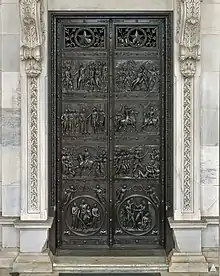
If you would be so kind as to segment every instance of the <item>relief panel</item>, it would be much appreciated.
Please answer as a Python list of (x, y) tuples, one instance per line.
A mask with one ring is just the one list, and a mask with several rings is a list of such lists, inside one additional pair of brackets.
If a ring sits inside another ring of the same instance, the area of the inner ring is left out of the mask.
[(116, 95), (120, 96), (129, 97), (146, 97), (153, 94), (154, 97), (159, 91), (159, 61), (143, 60), (136, 60), (116, 60), (115, 71), (116, 71), (115, 76), (115, 81)]
[(76, 47), (83, 48), (105, 48), (105, 41), (106, 31), (104, 27), (65, 27), (64, 30), (65, 35), (64, 36), (64, 42), (65, 48), (78, 48)]
[(78, 103), (66, 104), (66, 102), (63, 106), (63, 112), (61, 116), (61, 120), (63, 136), (69, 136), (86, 137), (93, 134), (102, 134), (100, 135), (106, 134), (107, 115), (106, 108), (105, 104)]
[(116, 27), (116, 32), (117, 36), (116, 43), (116, 48), (129, 48), (127, 47), (136, 48), (156, 48), (157, 46), (157, 37), (158, 31), (156, 27), (149, 27), (141, 26), (142, 27), (135, 26), (127, 27), (123, 27), (119, 26), (121, 27)]
[(103, 148), (99, 147), (85, 146), (80, 146), (76, 148), (72, 148), (64, 147), (62, 151), (62, 174), (63, 178), (90, 178), (99, 177), (103, 178), (106, 177), (107, 155), (107, 150)]
[(85, 93), (85, 95), (94, 95), (97, 91), (99, 95), (107, 91), (107, 65), (105, 60), (64, 60), (62, 64), (62, 93), (71, 93), (76, 95), (74, 96), (83, 97)]

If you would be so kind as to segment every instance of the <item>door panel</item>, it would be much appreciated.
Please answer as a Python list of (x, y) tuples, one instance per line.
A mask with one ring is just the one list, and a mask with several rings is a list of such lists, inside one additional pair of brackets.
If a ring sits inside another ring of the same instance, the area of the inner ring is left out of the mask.
[(109, 118), (108, 113), (108, 91), (109, 75), (108, 54), (109, 48), (107, 44), (108, 30), (108, 24), (97, 24), (97, 20), (91, 20), (85, 23), (84, 20), (66, 21), (66, 25), (59, 24), (62, 36), (60, 42), (64, 41), (60, 58), (62, 66), (61, 93), (60, 108), (62, 113), (60, 122), (62, 131), (60, 142), (60, 147), (62, 159), (61, 183), (62, 187), (61, 193), (62, 199), (60, 204), (62, 211), (60, 214), (60, 240), (63, 246), (69, 248), (81, 246), (89, 247), (95, 245), (104, 246), (108, 244), (108, 231), (107, 222), (108, 204), (106, 191), (108, 190), (108, 125)]
[(53, 86), (56, 91), (56, 101), (53, 100), (57, 117), (54, 123), (54, 136), (56, 147), (56, 174), (53, 178), (56, 184), (57, 204), (57, 221), (56, 225), (57, 241), (57, 248), (62, 250), (107, 248), (162, 248), (164, 244), (164, 213), (166, 200), (164, 191), (165, 125), (166, 118), (165, 97), (167, 86), (165, 67), (167, 61), (166, 52), (166, 35), (164, 18), (159, 16), (124, 16), (105, 16), (67, 16), (58, 18), (57, 23), (54, 27), (56, 35), (53, 47), (55, 56)]
[[(161, 141), (160, 132), (161, 120), (160, 87), (161, 85), (159, 77), (161, 73), (160, 64), (160, 55), (158, 51), (158, 44), (159, 26), (148, 25), (140, 20), (125, 19), (113, 21), (113, 27), (115, 40), (113, 44), (113, 61), (115, 74), (113, 80), (113, 101), (112, 105), (113, 113), (113, 134), (114, 140), (112, 144), (113, 157), (113, 172), (112, 176), (114, 200), (114, 233), (113, 244), (117, 246), (133, 246), (144, 247), (151, 245), (158, 246), (160, 242), (160, 231), (161, 223), (158, 210), (161, 204), (161, 200), (160, 187), (161, 187), (160, 174), (161, 165), (160, 160), (160, 149)], [(151, 53), (147, 58), (146, 53)], [(151, 24), (155, 23), (152, 19)]]

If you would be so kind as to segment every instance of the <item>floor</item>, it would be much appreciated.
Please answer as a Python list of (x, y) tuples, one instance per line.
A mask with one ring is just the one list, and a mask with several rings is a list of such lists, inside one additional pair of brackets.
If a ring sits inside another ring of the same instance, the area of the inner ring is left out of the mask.
[[(175, 273), (161, 272), (161, 276), (215, 276), (219, 275), (219, 272), (217, 270), (216, 272), (202, 273)], [(21, 274), (18, 276), (58, 276), (58, 273), (60, 272), (55, 272), (51, 274), (32, 274), (34, 273), (26, 274)], [(7, 269), (0, 269), (0, 276), (10, 276), (10, 274), (9, 274), (11, 271)]]

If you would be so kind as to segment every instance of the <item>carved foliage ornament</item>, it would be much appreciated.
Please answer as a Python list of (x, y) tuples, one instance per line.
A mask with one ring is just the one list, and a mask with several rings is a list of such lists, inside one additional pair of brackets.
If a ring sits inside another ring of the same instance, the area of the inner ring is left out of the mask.
[(200, 59), (200, 4), (201, 0), (179, 0), (179, 8), (178, 6), (179, 19), (178, 40), (180, 48), (180, 65), (181, 73), (186, 77), (193, 77), (195, 73), (196, 65), (196, 61)]
[(183, 131), (184, 138), (183, 163), (183, 172), (184, 176), (183, 183), (183, 212), (189, 212), (193, 211), (192, 190), (192, 150), (191, 146), (192, 142), (192, 96), (194, 92), (193, 81), (194, 76), (196, 72), (196, 64), (200, 57), (200, 4), (201, 0), (179, 0), (178, 10), (179, 16), (177, 33), (178, 37), (179, 48), (180, 70), (183, 77), (183, 93), (184, 97), (183, 112), (183, 122), (184, 126)]
[(42, 69), (41, 60), (42, 60), (41, 51), (43, 32), (43, 27), (41, 18), (42, 16), (42, 0), (19, 0), (20, 8), (21, 37), (21, 60), (24, 62), (26, 75), (27, 75), (28, 89), (27, 93), (30, 97), (29, 118), (30, 123), (29, 126), (28, 133), (30, 133), (29, 144), (29, 154), (30, 158), (28, 170), (30, 183), (28, 188), (29, 206), (31, 210), (35, 212), (39, 210), (38, 171), (39, 171), (38, 164), (38, 104), (39, 82), (38, 78), (41, 73)]
[(41, 55), (42, 35), (41, 12), (41, 0), (20, 0), (20, 11), (21, 33), (21, 59), (27, 63), (25, 67), (27, 76), (32, 77), (37, 77), (41, 72)]

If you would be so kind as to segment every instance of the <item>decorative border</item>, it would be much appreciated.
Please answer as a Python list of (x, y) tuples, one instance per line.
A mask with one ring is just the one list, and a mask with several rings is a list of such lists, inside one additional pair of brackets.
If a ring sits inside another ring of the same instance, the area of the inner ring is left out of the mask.
[(193, 170), (193, 159), (192, 152), (193, 154), (192, 136), (193, 132), (192, 129), (193, 125), (192, 122), (193, 118), (192, 107), (192, 96), (194, 92), (194, 88), (193, 83), (196, 71), (197, 60), (200, 60), (200, 12), (201, 0), (178, 0), (178, 14), (179, 16), (177, 24), (177, 32), (179, 47), (180, 70), (183, 80), (183, 140), (184, 138), (183, 147), (183, 212), (193, 212), (193, 178), (192, 174)]
[(38, 139), (39, 134), (38, 119), (39, 115), (38, 106), (39, 84), (39, 79), (42, 69), (42, 57), (41, 50), (44, 31), (43, 29), (42, 20), (43, 13), (42, 6), (42, 0), (20, 0), (20, 13), (21, 35), (21, 60), (24, 64), (25, 71), (27, 78), (27, 91), (28, 103), (30, 100), (30, 105), (28, 108), (28, 135), (30, 132), (30, 143), (28, 140), (28, 155), (30, 159), (27, 164), (28, 185), (27, 189), (28, 213), (39, 212), (40, 204), (39, 186), (38, 184), (39, 180)]

